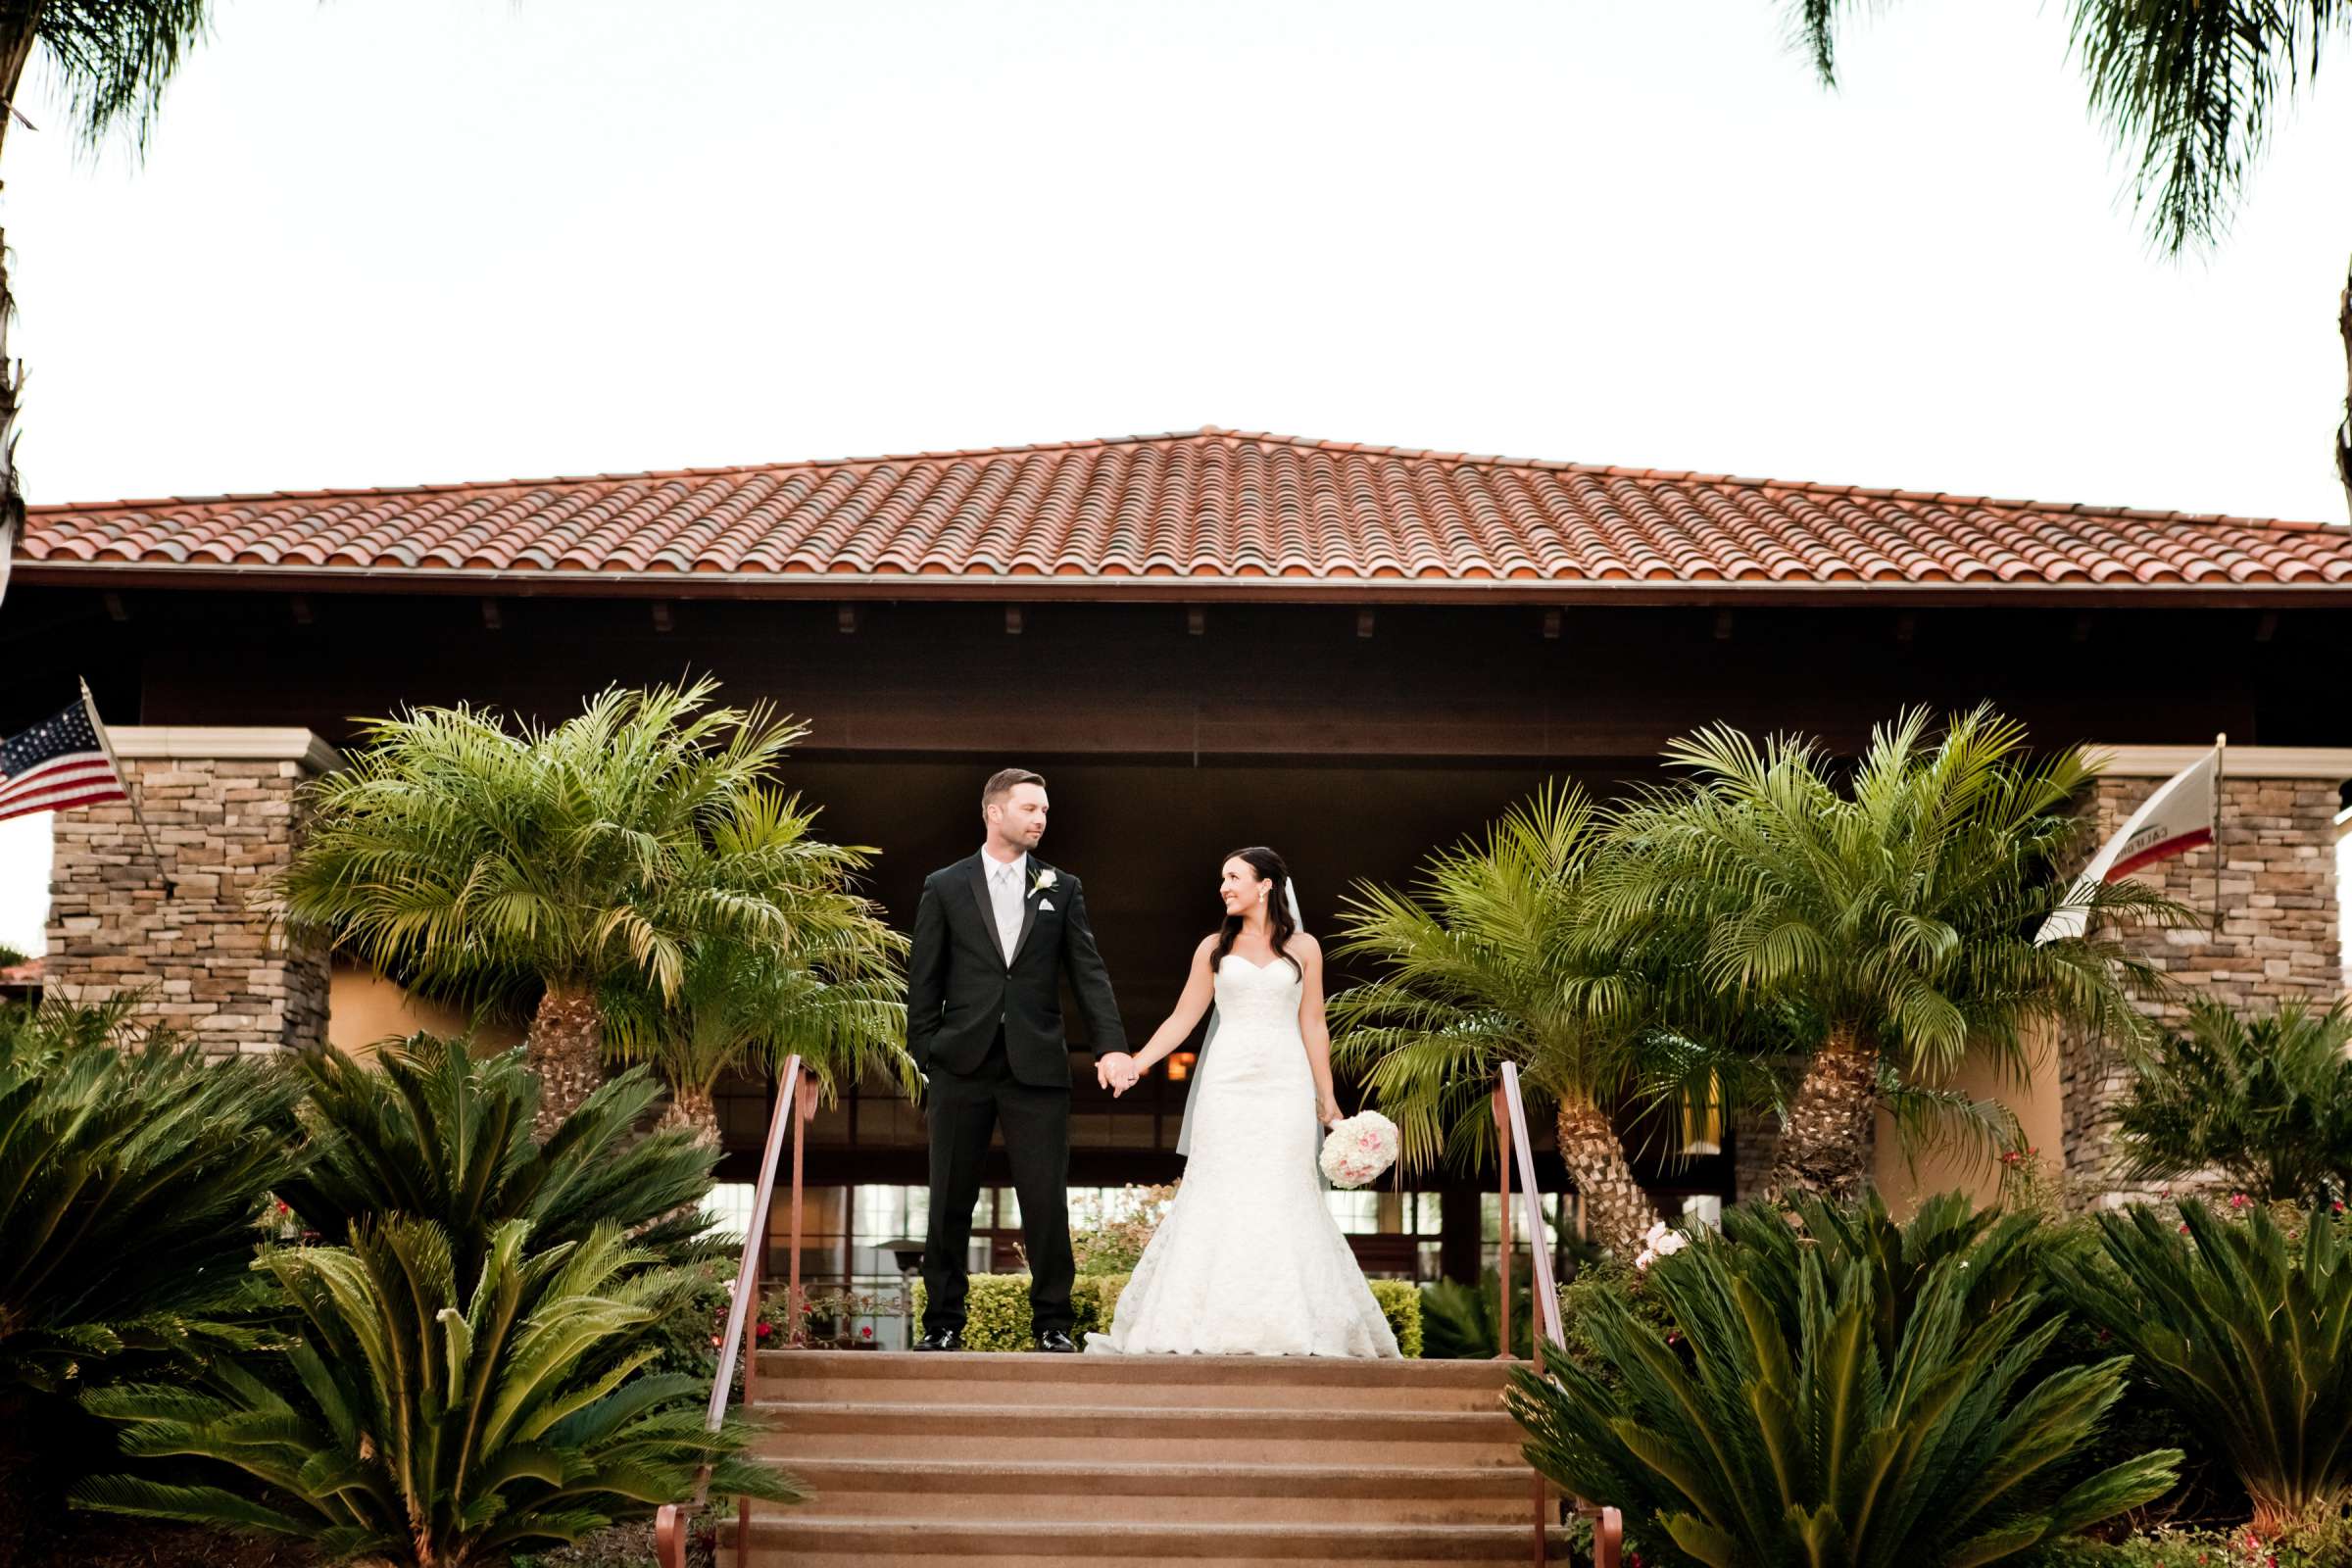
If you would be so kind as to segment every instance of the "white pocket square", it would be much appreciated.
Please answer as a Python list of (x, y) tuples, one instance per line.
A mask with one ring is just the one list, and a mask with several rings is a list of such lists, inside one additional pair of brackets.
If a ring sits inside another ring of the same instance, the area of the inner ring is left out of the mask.
[(1053, 910), (1054, 907), (1050, 899), (1042, 899), (1039, 904), (1038, 908), (1042, 911)]

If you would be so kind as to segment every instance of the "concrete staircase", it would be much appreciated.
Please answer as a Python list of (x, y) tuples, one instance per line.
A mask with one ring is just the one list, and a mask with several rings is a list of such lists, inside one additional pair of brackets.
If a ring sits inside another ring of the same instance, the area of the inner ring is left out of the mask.
[[(816, 1499), (804, 1507), (756, 1510), (748, 1557), (731, 1568), (930, 1568), (966, 1559), (1070, 1568), (1115, 1561), (1123, 1568), (1367, 1561), (1386, 1567), (1534, 1560), (1534, 1475), (1519, 1455), (1519, 1430), (1499, 1406), (1505, 1369), (1494, 1362), (800, 1351), (761, 1355), (757, 1415), (766, 1429), (757, 1450), (807, 1482)], [(1554, 1529), (1552, 1560), (1568, 1558)]]

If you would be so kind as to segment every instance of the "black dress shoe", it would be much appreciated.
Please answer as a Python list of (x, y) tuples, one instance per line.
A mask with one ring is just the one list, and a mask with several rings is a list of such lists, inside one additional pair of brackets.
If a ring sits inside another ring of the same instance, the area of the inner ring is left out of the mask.
[(1038, 1351), (1055, 1353), (1076, 1353), (1079, 1349), (1068, 1334), (1059, 1330), (1049, 1330), (1037, 1335), (1035, 1345)]
[(915, 1343), (912, 1348), (917, 1351), (955, 1351), (963, 1348), (960, 1331), (954, 1329), (926, 1331)]

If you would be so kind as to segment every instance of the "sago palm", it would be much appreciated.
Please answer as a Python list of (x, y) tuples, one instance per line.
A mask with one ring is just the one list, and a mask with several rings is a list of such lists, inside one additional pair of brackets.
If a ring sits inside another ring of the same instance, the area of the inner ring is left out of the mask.
[(276, 1124), (297, 1091), (290, 1074), (247, 1057), (212, 1064), (198, 1051), (129, 1025), (129, 1001), (78, 1007), (54, 999), (40, 1008), (0, 1007), (0, 1561), (34, 1560), (44, 1548), (24, 1537), (52, 1530), (80, 1446), (66, 1399), (94, 1382), (137, 1364), (139, 1351), (205, 1352), (248, 1342), (258, 1290), (247, 1271), (265, 1195), (291, 1164)]
[(1674, 977), (1695, 1017), (1773, 1017), (1804, 1057), (1767, 1190), (1852, 1194), (1861, 1178), (1876, 1113), (1887, 1087), (1938, 1081), (1975, 1050), (2016, 1072), (2035, 1025), (2073, 1024), (2113, 1042), (2145, 1042), (2153, 1033), (2131, 995), (2162, 984), (2152, 964), (2102, 934), (2034, 943), (2041, 920), (2063, 906), (2110, 920), (2186, 917), (2180, 908), (2130, 880), (2070, 892), (2059, 871), (2084, 826), (2073, 808), (2094, 771), (2079, 750), (2030, 759), (2022, 726), (1979, 708), (1932, 737), (1924, 710), (1878, 729), (1848, 780), (1840, 780), (1817, 745), (1785, 737), (1760, 742), (1722, 726), (1673, 744), (1666, 760), (1695, 775), (1691, 786), (1644, 795), (1616, 816), (1589, 906), (1604, 936), (1671, 956), (1652, 970)]
[(2270, 1200), (2308, 1201), (2352, 1196), (2352, 1010), (2341, 1004), (2323, 1012), (2293, 1001), (2266, 1015), (2244, 1018), (2208, 997), (2193, 1003), (2186, 1032), (2173, 1038), (2138, 1069), (2118, 1117), (2119, 1141), (2128, 1158), (2127, 1174), (2134, 1180), (2171, 1179), (2214, 1169), (2225, 1172), (2237, 1189)]
[(1398, 1123), (1406, 1161), (1425, 1166), (1448, 1151), (1467, 1155), (1494, 1145), (1489, 1099), (1504, 1060), (1519, 1063), (1526, 1083), (1553, 1102), (1559, 1151), (1576, 1184), (1592, 1241), (1625, 1258), (1634, 1256), (1656, 1213), (1631, 1169), (1610, 1110), (1632, 1099), (1636, 1024), (1594, 999), (1616, 986), (1616, 957), (1586, 940), (1579, 914), (1597, 836), (1592, 806), (1578, 789), (1552, 786), (1506, 813), (1480, 838), (1434, 856), (1410, 893), (1361, 884), (1344, 904), (1335, 952), (1378, 964), (1377, 977), (1332, 998), (1338, 1060), (1362, 1072), (1384, 1110)]
[(599, 987), (623, 975), (674, 1000), (696, 943), (718, 939), (788, 947), (799, 920), (827, 906), (866, 853), (826, 844), (808, 834), (810, 814), (775, 790), (769, 776), (804, 730), (761, 708), (711, 708), (712, 681), (685, 686), (603, 693), (564, 724), (512, 731), (490, 714), (464, 708), (422, 710), (366, 725), (353, 763), (311, 787), (316, 814), (290, 865), (273, 887), (293, 926), (322, 934), (335, 948), (428, 990), (479, 995), (527, 972), (544, 988), (525, 1042), (545, 1085), (538, 1125), (546, 1133), (599, 1083), (604, 1043)]
[(608, 986), (605, 1004), (613, 1054), (650, 1064), (670, 1089), (671, 1102), (664, 1119), (687, 1126), (710, 1146), (720, 1141), (712, 1092), (721, 1075), (758, 1068), (773, 1074), (795, 1054), (829, 1094), (874, 1073), (895, 1077), (911, 1094), (918, 1082), (905, 1048), (904, 936), (885, 923), (872, 904), (843, 885), (829, 896), (807, 899), (786, 942), (753, 945), (722, 939), (700, 944), (689, 956), (676, 996), (666, 999), (641, 983), (617, 982)]
[(2263, 1535), (2340, 1512), (2352, 1498), (2352, 1256), (2339, 1222), (2323, 1212), (2310, 1215), (2299, 1247), (2258, 1204), (2244, 1221), (2223, 1220), (2203, 1204), (2188, 1202), (2172, 1213), (2147, 1204), (2098, 1215), (2105, 1263), (2062, 1259), (2053, 1265), (2078, 1308), (2134, 1354), (2136, 1372), (2156, 1384), (2226, 1455), (2253, 1501), (2255, 1526)]
[(718, 1152), (676, 1131), (640, 1136), (637, 1128), (661, 1091), (642, 1067), (607, 1081), (542, 1142), (531, 1136), (540, 1090), (517, 1051), (476, 1059), (464, 1042), (420, 1035), (380, 1047), (369, 1063), (324, 1049), (301, 1058), (308, 1096), (285, 1119), (287, 1145), (302, 1156), (301, 1168), (275, 1189), (304, 1224), (331, 1244), (344, 1242), (353, 1227), (397, 1215), (439, 1224), (463, 1278), (478, 1273), (492, 1233), (511, 1221), (527, 1220), (538, 1248), (581, 1240), (601, 1224), (623, 1227), (639, 1250), (676, 1263), (700, 1257), (705, 1221), (699, 1211)]
[(654, 1268), (609, 1225), (556, 1248), (533, 1248), (529, 1223), (514, 1220), (492, 1231), (480, 1270), (462, 1277), (439, 1226), (406, 1218), (355, 1229), (349, 1247), (266, 1251), (260, 1262), (296, 1305), (302, 1326), (271, 1368), (219, 1363), (203, 1387), (123, 1387), (90, 1396), (90, 1409), (122, 1425), (122, 1451), (132, 1459), (179, 1461), (169, 1474), (98, 1476), (74, 1489), (76, 1506), (297, 1538), (335, 1559), (432, 1568), (503, 1563), (517, 1548), (561, 1544), (688, 1496), (707, 1462), (720, 1491), (791, 1502), (803, 1494), (789, 1479), (742, 1456), (747, 1435), (704, 1428), (705, 1384), (686, 1376), (637, 1375), (657, 1352), (656, 1328), (694, 1294), (690, 1272)]
[(16, 1007), (0, 1012), (0, 1383), (48, 1392), (71, 1387), (97, 1362), (130, 1346), (166, 1344), (201, 1334), (244, 1293), (264, 1197), (293, 1164), (276, 1127), (299, 1092), (289, 1073), (245, 1057), (211, 1063), (197, 1048), (131, 1027), (127, 1000), (81, 1007), (52, 1000), (36, 1011)]
[[(1800, 1246), (1779, 1213), (1752, 1213), (1722, 1237), (1706, 1237), (1651, 1265), (1646, 1290), (1677, 1338), (1645, 1319), (1622, 1293), (1598, 1297), (1579, 1327), (1598, 1365), (1552, 1355), (1545, 1376), (1518, 1372), (1506, 1400), (1528, 1433), (1529, 1460), (1566, 1490), (1618, 1503), (1641, 1535), (1643, 1561), (1713, 1568), (1966, 1568), (2008, 1560), (2151, 1500), (2173, 1486), (2180, 1452), (2150, 1452), (2068, 1484), (2066, 1462), (2087, 1446), (2123, 1391), (2127, 1357), (2064, 1367), (2036, 1381), (2033, 1371), (2065, 1322), (2027, 1285), (1984, 1282), (2015, 1271), (2031, 1219), (1986, 1228), (1965, 1219), (1964, 1207), (1922, 1218), (1935, 1232), (1916, 1247), (1879, 1211)], [(1799, 1213), (1809, 1228), (1834, 1211), (1809, 1203)]]

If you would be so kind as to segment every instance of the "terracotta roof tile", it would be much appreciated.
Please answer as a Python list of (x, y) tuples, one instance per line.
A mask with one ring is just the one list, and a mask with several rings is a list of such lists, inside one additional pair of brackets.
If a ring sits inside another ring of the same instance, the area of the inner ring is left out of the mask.
[(2318, 588), (2352, 582), (2352, 530), (2333, 525), (2124, 510), (1361, 446), (1204, 427), (1199, 431), (1057, 445), (480, 484), (84, 504), (34, 508), (17, 556), (23, 568), (239, 568), (255, 573), (570, 578), (688, 576), (756, 582), (837, 576), (995, 582), (1184, 578), (1207, 591), (1219, 583), (1703, 586), (1729, 591), (1813, 586)]

